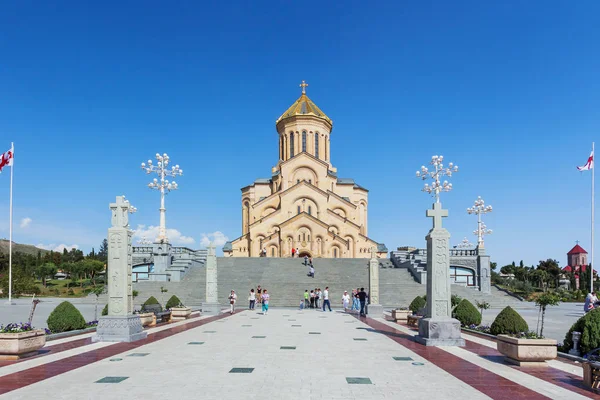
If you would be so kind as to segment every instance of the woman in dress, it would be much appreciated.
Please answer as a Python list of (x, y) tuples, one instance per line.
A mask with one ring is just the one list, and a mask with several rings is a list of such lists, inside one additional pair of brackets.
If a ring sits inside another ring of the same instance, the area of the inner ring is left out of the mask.
[(344, 291), (344, 293), (342, 297), (342, 301), (343, 307), (345, 312), (347, 312), (348, 307), (350, 303), (350, 296), (347, 291)]

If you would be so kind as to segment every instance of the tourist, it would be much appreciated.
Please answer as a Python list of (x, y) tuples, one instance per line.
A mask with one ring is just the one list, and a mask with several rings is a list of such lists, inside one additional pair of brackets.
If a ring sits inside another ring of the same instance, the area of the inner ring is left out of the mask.
[(316, 291), (316, 298), (317, 308), (321, 308), (320, 307), (322, 303), (323, 294), (321, 289), (319, 288), (317, 288)]
[(267, 294), (267, 289), (265, 289), (263, 290), (262, 299), (262, 307), (263, 315), (267, 315), (269, 304), (269, 299), (270, 297), (268, 293)]
[(329, 296), (329, 292), (328, 287), (326, 287), (323, 293), (323, 304), (322, 309), (323, 307), (323, 311), (325, 311), (326, 305), (331, 313), (332, 310), (330, 305)]
[(365, 308), (367, 296), (367, 294), (364, 290), (364, 288), (360, 288), (360, 290), (357, 295), (358, 295), (359, 300), (360, 304), (360, 316), (366, 316), (365, 312)]
[(309, 265), (312, 266), (313, 266), (313, 260), (311, 256), (309, 259)]
[(348, 291), (344, 291), (344, 293), (342, 297), (342, 303), (344, 310), (344, 312), (346, 312), (350, 302), (350, 296), (348, 293)]
[(302, 310), (304, 309), (305, 301), (303, 300), (300, 301), (299, 309)]
[(230, 313), (233, 314), (235, 309), (235, 304), (237, 299), (237, 295), (236, 295), (234, 290), (231, 290), (231, 294), (228, 297), (230, 304)]
[(311, 290), (310, 295), (310, 309), (315, 308), (315, 295), (314, 290)]
[(249, 309), (252, 310), (255, 308), (256, 296), (256, 294), (253, 288), (250, 291), (248, 301), (249, 299)]
[(296, 251), (296, 256), (299, 257), (300, 255), (299, 250), (297, 247), (296, 249), (295, 253)]
[(256, 293), (257, 297), (257, 300), (260, 305), (262, 301), (262, 299), (261, 294), (262, 296), (262, 290), (260, 284), (259, 286), (258, 284)]
[(359, 292), (358, 288), (352, 290), (352, 304), (351, 311), (355, 311), (353, 310), (359, 311), (360, 307), (359, 308), (358, 290)]
[(295, 256), (296, 249), (294, 248), (293, 247), (291, 251), (292, 257), (293, 259)]
[(309, 274), (310, 277), (314, 278), (315, 274), (315, 270), (313, 266), (311, 264), (309, 271), (310, 271)]
[(310, 304), (309, 297), (308, 288), (304, 293), (304, 305), (307, 309), (308, 308)]
[(595, 303), (598, 302), (598, 298), (596, 296), (596, 292), (590, 292), (586, 297), (584, 305), (584, 312), (586, 313), (590, 311), (595, 308), (594, 307)]
[(304, 265), (307, 266), (308, 264), (308, 257), (306, 254), (304, 257)]

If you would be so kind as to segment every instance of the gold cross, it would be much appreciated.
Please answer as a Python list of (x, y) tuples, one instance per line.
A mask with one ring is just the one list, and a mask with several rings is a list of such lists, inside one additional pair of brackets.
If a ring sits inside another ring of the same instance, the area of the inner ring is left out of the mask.
[(301, 84), (299, 85), (302, 89), (302, 94), (306, 94), (306, 87), (310, 86), (303, 80)]

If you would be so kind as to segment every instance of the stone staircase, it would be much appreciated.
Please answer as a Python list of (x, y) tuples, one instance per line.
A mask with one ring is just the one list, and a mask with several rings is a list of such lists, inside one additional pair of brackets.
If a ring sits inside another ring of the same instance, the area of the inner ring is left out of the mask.
[[(308, 268), (304, 266), (302, 259), (280, 258), (228, 258), (218, 258), (218, 293), (221, 304), (228, 305), (227, 297), (231, 289), (237, 290), (239, 306), (245, 307), (249, 290), (259, 284), (271, 293), (271, 306), (298, 307), (305, 290), (329, 286), (332, 306), (340, 307), (343, 291), (368, 286), (368, 259), (314, 259), (315, 279), (307, 276)], [(199, 308), (205, 297), (205, 269), (200, 267), (192, 267), (181, 282), (138, 282), (132, 287), (140, 293), (134, 304), (140, 304), (153, 294), (163, 305), (171, 295), (175, 294), (188, 306)], [(427, 287), (416, 282), (408, 269), (395, 267), (389, 259), (381, 259), (380, 264), (380, 302), (387, 308), (399, 306), (407, 306), (416, 296), (425, 294)], [(485, 300), (494, 308), (502, 308), (508, 305), (519, 308), (530, 306), (492, 287), (492, 294), (485, 295), (476, 290), (452, 284), (452, 292), (473, 302)], [(169, 291), (161, 294), (161, 287)]]

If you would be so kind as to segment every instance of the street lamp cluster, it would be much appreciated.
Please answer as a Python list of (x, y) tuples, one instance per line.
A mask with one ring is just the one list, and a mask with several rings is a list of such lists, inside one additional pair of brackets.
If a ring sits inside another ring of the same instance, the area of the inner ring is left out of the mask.
[(456, 247), (460, 249), (468, 249), (473, 248), (473, 244), (465, 237)]
[(470, 215), (477, 215), (478, 219), (478, 229), (472, 232), (478, 236), (478, 246), (482, 248), (484, 245), (484, 236), (487, 235), (492, 234), (492, 230), (487, 228), (487, 226), (482, 222), (481, 217), (482, 214), (486, 214), (492, 212), (493, 209), (491, 205), (485, 205), (485, 201), (479, 196), (472, 207), (467, 208), (467, 213)]
[(430, 163), (434, 167), (431, 172), (427, 167), (422, 166), (420, 171), (416, 171), (416, 177), (425, 180), (430, 179), (433, 181), (431, 185), (425, 183), (422, 191), (431, 194), (435, 197), (437, 203), (439, 203), (439, 194), (442, 192), (448, 192), (452, 190), (452, 184), (445, 180), (441, 183), (440, 180), (443, 176), (451, 177), (453, 173), (458, 172), (458, 166), (450, 162), (447, 167), (444, 166), (443, 161), (444, 157), (440, 155), (441, 156), (434, 155)]
[(170, 168), (168, 168), (170, 160), (169, 156), (165, 153), (161, 156), (158, 152), (156, 155), (157, 164), (153, 164), (153, 160), (148, 160), (147, 165), (145, 163), (141, 163), (141, 167), (147, 174), (156, 173), (160, 178), (155, 178), (147, 185), (151, 189), (159, 190), (161, 196), (160, 217), (159, 235), (156, 242), (168, 242), (168, 239), (166, 235), (166, 219), (165, 214), (166, 212), (164, 196), (170, 191), (178, 189), (178, 185), (174, 180), (170, 182), (166, 177), (172, 177), (181, 176), (183, 172), (179, 165), (175, 165)]

